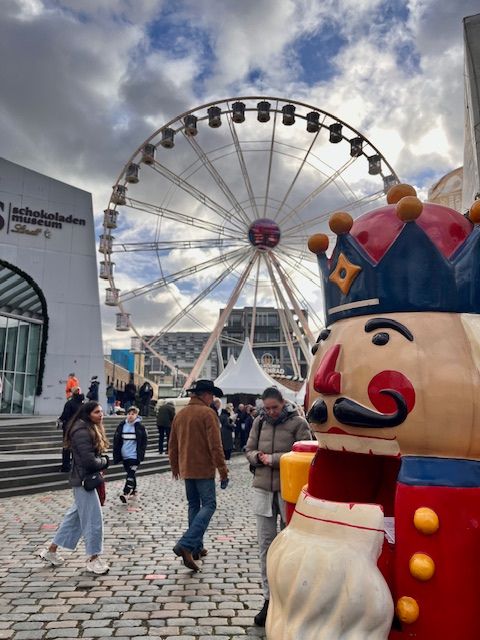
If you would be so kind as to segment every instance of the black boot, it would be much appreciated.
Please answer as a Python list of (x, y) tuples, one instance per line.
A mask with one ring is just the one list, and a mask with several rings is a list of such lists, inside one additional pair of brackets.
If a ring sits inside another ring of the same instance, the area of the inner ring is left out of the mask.
[(262, 627), (266, 626), (265, 625), (268, 611), (269, 604), (269, 600), (267, 599), (266, 599), (262, 608), (260, 612), (254, 617), (254, 621), (255, 625)]

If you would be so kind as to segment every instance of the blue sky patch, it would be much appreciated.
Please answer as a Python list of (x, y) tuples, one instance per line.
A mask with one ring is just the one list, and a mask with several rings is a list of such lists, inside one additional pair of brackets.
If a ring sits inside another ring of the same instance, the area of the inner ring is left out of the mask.
[(291, 47), (296, 53), (297, 58), (303, 70), (303, 76), (302, 80), (311, 86), (321, 82), (326, 82), (336, 74), (335, 57), (347, 42), (345, 38), (339, 33), (334, 30), (331, 25), (324, 25), (321, 29), (313, 34), (306, 37), (299, 38)]
[(191, 23), (186, 22), (183, 18), (184, 12), (181, 5), (176, 5), (174, 9), (166, 9), (153, 21), (149, 25), (147, 33), (152, 49), (164, 52), (174, 59), (181, 59), (191, 55), (193, 50), (198, 58), (199, 62), (198, 66), (192, 70), (192, 84), (196, 93), (200, 94), (203, 88), (203, 83), (211, 74), (216, 62), (216, 56), (209, 32), (196, 27)]

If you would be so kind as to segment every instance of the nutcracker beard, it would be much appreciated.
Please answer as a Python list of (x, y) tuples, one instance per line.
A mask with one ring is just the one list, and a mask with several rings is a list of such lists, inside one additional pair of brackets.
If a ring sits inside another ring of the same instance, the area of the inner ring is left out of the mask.
[(335, 503), (315, 498), (303, 491), (289, 526), (276, 537), (268, 552), (267, 570), (271, 596), (266, 627), (267, 638), (278, 640), (366, 640), (383, 640), (388, 637), (393, 615), (393, 604), (390, 592), (377, 564), (384, 538), (384, 520), (381, 508), (377, 505)]

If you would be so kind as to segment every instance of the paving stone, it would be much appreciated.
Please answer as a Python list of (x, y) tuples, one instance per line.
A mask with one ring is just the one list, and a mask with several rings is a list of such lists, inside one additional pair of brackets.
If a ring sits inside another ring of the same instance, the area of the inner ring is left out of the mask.
[[(47, 640), (59, 638), (78, 638), (82, 640), (111, 637), (115, 640), (131, 640), (136, 637), (175, 640), (255, 640), (264, 637), (264, 630), (253, 626), (253, 617), (263, 604), (256, 540), (256, 523), (251, 511), (251, 477), (243, 456), (233, 458), (230, 468), (232, 480), (227, 491), (217, 493), (218, 506), (205, 539), (210, 554), (201, 562), (202, 573), (192, 575), (171, 550), (186, 526), (187, 512), (183, 483), (172, 481), (168, 474), (141, 477), (139, 483), (141, 510), (129, 512), (113, 499), (121, 490), (122, 481), (109, 483), (107, 503), (104, 508), (105, 532), (105, 555), (112, 567), (108, 575), (91, 577), (84, 573), (85, 554), (82, 542), (76, 552), (65, 552), (66, 562), (60, 569), (53, 569), (32, 558), (31, 551), (48, 542), (49, 532), (41, 529), (42, 524), (58, 524), (71, 502), (71, 491), (65, 491), (3, 499), (0, 503), (0, 512), (21, 514), (21, 520), (12, 524), (8, 517), (0, 518), (0, 533), (6, 548), (13, 549), (12, 554), (0, 553), (0, 640)], [(151, 579), (146, 576), (166, 576)]]

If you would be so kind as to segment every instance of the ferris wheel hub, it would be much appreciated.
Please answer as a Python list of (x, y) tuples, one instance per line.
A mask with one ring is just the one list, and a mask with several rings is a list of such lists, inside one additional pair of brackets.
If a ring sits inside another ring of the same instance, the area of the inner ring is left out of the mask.
[(280, 226), (274, 220), (267, 218), (261, 218), (254, 221), (250, 226), (248, 232), (248, 237), (250, 242), (256, 249), (265, 251), (273, 248), (279, 244), (281, 236)]

